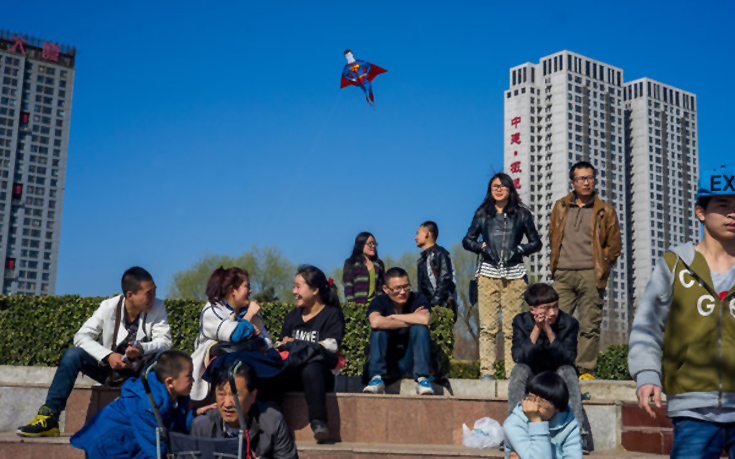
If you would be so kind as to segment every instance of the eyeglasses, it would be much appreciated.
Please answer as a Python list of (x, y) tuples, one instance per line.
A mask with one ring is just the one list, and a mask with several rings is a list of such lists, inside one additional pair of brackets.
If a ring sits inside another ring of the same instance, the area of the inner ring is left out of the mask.
[(589, 182), (591, 183), (595, 181), (595, 177), (591, 175), (589, 176), (574, 177), (574, 182), (578, 183)]
[(410, 284), (405, 284), (405, 285), (393, 287), (394, 288), (387, 287), (392, 293), (396, 293), (396, 294), (404, 292), (410, 292), (411, 286)]
[(378, 247), (378, 243), (376, 242), (367, 242), (365, 245), (369, 247), (374, 247), (374, 248)]
[(490, 187), (494, 190), (499, 191), (506, 189), (508, 189), (508, 187), (504, 185), (492, 185), (492, 187)]

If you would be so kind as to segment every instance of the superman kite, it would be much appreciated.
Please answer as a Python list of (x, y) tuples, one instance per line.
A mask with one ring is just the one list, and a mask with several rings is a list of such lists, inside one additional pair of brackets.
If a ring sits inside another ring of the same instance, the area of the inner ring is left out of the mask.
[(341, 89), (349, 85), (354, 85), (360, 87), (365, 93), (367, 102), (372, 106), (374, 101), (371, 81), (378, 75), (387, 71), (382, 68), (363, 60), (355, 60), (350, 49), (344, 52), (347, 62), (343, 70), (341, 82)]

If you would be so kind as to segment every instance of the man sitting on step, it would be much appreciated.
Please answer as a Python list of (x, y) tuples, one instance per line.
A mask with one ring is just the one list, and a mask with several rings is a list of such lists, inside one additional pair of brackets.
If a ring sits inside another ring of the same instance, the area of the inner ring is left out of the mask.
[(431, 304), (421, 292), (412, 292), (408, 274), (403, 268), (394, 267), (385, 272), (385, 284), (382, 288), (386, 294), (375, 297), (368, 307), (367, 314), (372, 329), (369, 342), (369, 357), (368, 370), (370, 381), (362, 392), (377, 394), (385, 391), (384, 377), (401, 377), (406, 374), (411, 374), (417, 382), (416, 390), (419, 395), (433, 395), (434, 391), (431, 384), (430, 369), (430, 336), (428, 326), (430, 319)]
[(56, 371), (44, 404), (33, 421), (17, 430), (19, 436), (29, 437), (59, 436), (59, 416), (64, 409), (80, 372), (101, 383), (121, 384), (125, 377), (137, 375), (143, 366), (143, 358), (171, 348), (172, 342), (164, 302), (156, 297), (156, 286), (151, 275), (144, 268), (132, 267), (125, 272), (121, 281), (123, 294), (103, 301), (95, 312), (81, 327), (74, 337), (74, 346), (66, 350)]
[(569, 403), (580, 426), (583, 450), (587, 452), (593, 450), (593, 445), (590, 427), (582, 405), (580, 388), (575, 365), (579, 324), (575, 318), (559, 309), (559, 296), (552, 286), (544, 283), (538, 283), (528, 287), (523, 298), (529, 306), (529, 312), (522, 312), (513, 318), (512, 356), (516, 364), (511, 373), (508, 386), (508, 417), (512, 413), (524, 395), (528, 381), (534, 376), (546, 371), (556, 372), (565, 381), (569, 394)]

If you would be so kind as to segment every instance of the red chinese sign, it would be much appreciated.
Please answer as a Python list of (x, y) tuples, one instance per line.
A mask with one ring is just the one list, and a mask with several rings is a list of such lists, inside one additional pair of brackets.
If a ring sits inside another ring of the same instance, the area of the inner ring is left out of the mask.
[(516, 178), (513, 180), (514, 186), (517, 190), (520, 189), (521, 189), (520, 178)]
[(511, 163), (510, 168), (511, 173), (520, 173), (522, 172), (521, 167), (521, 163), (520, 161), (516, 161), (516, 162)]
[(42, 58), (53, 61), (59, 61), (59, 45), (48, 42), (44, 42), (43, 47), (42, 54)]
[(516, 117), (511, 120), (511, 125), (516, 128), (517, 128), (517, 126), (521, 121), (521, 117)]
[(521, 144), (520, 137), (520, 133), (515, 133), (511, 135), (511, 144)]
[(20, 36), (14, 36), (16, 37), (12, 37), (12, 39), (15, 43), (11, 49), (9, 50), (12, 51), (16, 51), (16, 47), (20, 47), (20, 53), (24, 55), (26, 54), (26, 53), (23, 46), (24, 42), (25, 44), (29, 43)]
[[(510, 164), (510, 173), (514, 174), (518, 174), (522, 172), (521, 163), (520, 161), (516, 161)], [(520, 132), (516, 132), (511, 134), (510, 144), (513, 145), (514, 144), (521, 145)], [(511, 126), (515, 129), (517, 129), (521, 122), (521, 117), (515, 116), (517, 117), (512, 118), (510, 122)], [(520, 189), (521, 187), (520, 178), (514, 178), (513, 182), (516, 189)], [(514, 156), (517, 156), (518, 152), (514, 150)]]

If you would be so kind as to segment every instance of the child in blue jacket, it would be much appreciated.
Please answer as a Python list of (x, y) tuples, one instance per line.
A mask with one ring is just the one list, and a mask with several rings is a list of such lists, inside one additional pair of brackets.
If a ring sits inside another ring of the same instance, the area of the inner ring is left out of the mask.
[[(70, 440), (71, 445), (85, 451), (90, 459), (105, 459), (112, 458), (155, 459), (157, 456), (155, 431), (158, 425), (141, 380), (137, 378), (130, 378), (121, 388), (121, 396), (98, 413), (77, 432)], [(188, 410), (189, 396), (193, 381), (192, 373), (193, 369), (191, 357), (182, 351), (170, 350), (162, 353), (148, 378), (152, 394), (166, 428), (172, 431), (188, 433), (195, 412)], [(198, 409), (197, 414), (201, 414), (212, 406)], [(165, 457), (164, 450), (161, 457)]]
[(522, 459), (577, 459), (583, 457), (579, 425), (568, 405), (569, 393), (563, 379), (555, 372), (542, 372), (531, 379), (526, 386), (527, 396), (516, 407), (506, 420), (503, 426), (505, 435), (506, 457), (516, 457)]

